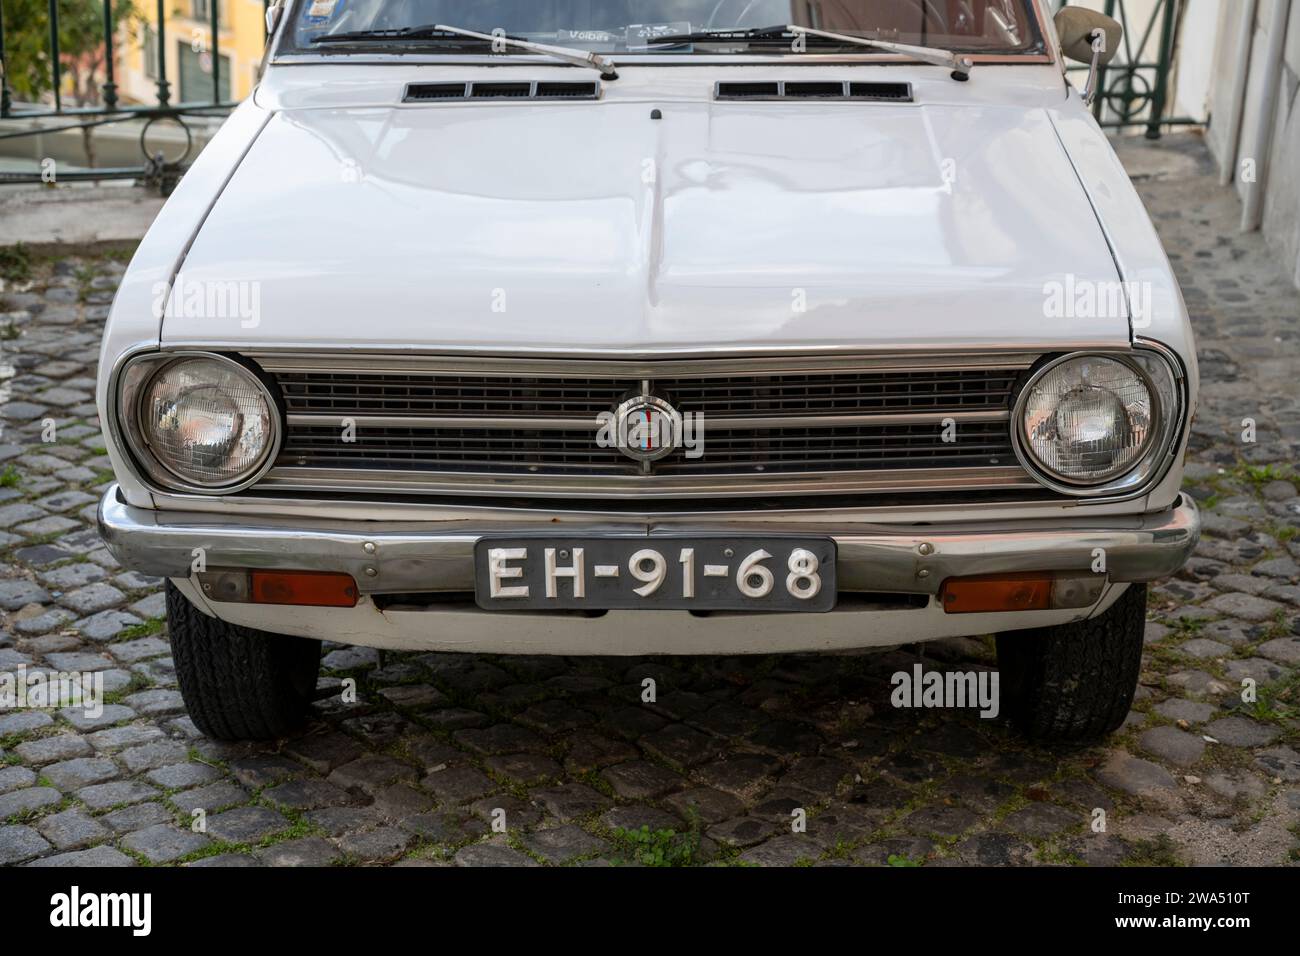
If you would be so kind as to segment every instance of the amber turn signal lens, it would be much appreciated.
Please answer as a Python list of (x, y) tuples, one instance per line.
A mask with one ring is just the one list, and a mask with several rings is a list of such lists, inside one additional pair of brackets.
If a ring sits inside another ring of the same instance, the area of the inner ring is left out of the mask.
[(1050, 608), (1052, 582), (1052, 573), (1035, 572), (948, 578), (940, 589), (940, 600), (945, 613), (999, 612), (1004, 611), (1043, 610)]
[(252, 603), (326, 607), (354, 607), (358, 600), (357, 586), (350, 575), (332, 572), (290, 571), (285, 572), (255, 570), (250, 573), (250, 595)]

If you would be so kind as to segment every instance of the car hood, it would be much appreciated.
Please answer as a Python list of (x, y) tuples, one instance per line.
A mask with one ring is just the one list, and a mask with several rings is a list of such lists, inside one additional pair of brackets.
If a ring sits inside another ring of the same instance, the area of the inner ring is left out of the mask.
[(283, 110), (275, 113), (251, 146), (198, 231), (178, 274), (162, 326), (162, 343), (250, 347), (654, 353), (726, 351), (1100, 346), (1127, 344), (1130, 330), (1123, 307), (1101, 317), (1060, 305), (1077, 287), (1119, 279), (1107, 242), (1045, 109), (1002, 105), (680, 102), (665, 105), (657, 119), (644, 102), (452, 104)]

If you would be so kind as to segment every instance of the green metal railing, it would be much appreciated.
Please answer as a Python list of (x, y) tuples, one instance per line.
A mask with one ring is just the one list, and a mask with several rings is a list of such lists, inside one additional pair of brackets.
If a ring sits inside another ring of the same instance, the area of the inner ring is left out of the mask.
[[(1122, 46), (1111, 63), (1099, 70), (1097, 95), (1093, 105), (1094, 115), (1102, 126), (1108, 128), (1128, 128), (1145, 127), (1145, 136), (1150, 139), (1160, 138), (1162, 127), (1201, 124), (1203, 119), (1166, 115), (1170, 104), (1169, 85), (1176, 48), (1177, 35), (1184, 6), (1183, 0), (1155, 0), (1150, 15), (1140, 33), (1135, 32), (1126, 0), (1104, 0), (1103, 12), (1119, 21), (1123, 29)], [(1159, 34), (1154, 60), (1143, 58), (1157, 27)], [(1088, 67), (1084, 65), (1071, 65), (1066, 71), (1087, 73)], [(1058, 0), (1057, 9), (1067, 5), (1070, 0)]]
[[(220, 14), (222, 0), (208, 0), (211, 70), (211, 97), (179, 103), (172, 103), (172, 86), (167, 73), (167, 6), (175, 0), (156, 0), (156, 36), (157, 74), (154, 80), (156, 103), (152, 105), (119, 105), (119, 87), (115, 80), (114, 43), (120, 24), (115, 21), (114, 0), (103, 0), (103, 83), (99, 85), (101, 105), (65, 107), (63, 92), (63, 66), (60, 45), (58, 0), (48, 0), (49, 37), (48, 46), (53, 107), (16, 105), (10, 86), (5, 44), (4, 0), (0, 0), (0, 120), (69, 120), (48, 125), (41, 123), (29, 124), (20, 129), (0, 127), (0, 140), (51, 134), (71, 130), (84, 130), (134, 119), (145, 119), (140, 139), (143, 162), (137, 166), (104, 168), (59, 172), (59, 180), (145, 179), (162, 187), (166, 193), (179, 177), (193, 145), (193, 134), (185, 118), (222, 114), (238, 104), (221, 97)], [(161, 152), (150, 154), (146, 141), (151, 125), (166, 119), (179, 124), (186, 134), (186, 151), (181, 156), (168, 159)], [(25, 172), (0, 172), (0, 182), (42, 182), (42, 171)], [(263, 0), (264, 11), (272, 0)]]

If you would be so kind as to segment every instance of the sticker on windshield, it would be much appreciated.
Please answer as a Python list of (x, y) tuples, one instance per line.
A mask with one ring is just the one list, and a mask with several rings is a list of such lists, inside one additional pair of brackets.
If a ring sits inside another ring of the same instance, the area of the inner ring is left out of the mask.
[(630, 24), (626, 29), (625, 46), (628, 51), (650, 49), (652, 40), (660, 37), (684, 35), (692, 32), (691, 24), (687, 21), (661, 24)]
[(556, 30), (556, 42), (562, 44), (598, 44), (613, 47), (623, 38), (618, 35), (604, 30)]
[(303, 22), (310, 24), (324, 24), (334, 17), (336, 13), (341, 12), (347, 0), (312, 0), (303, 15)]

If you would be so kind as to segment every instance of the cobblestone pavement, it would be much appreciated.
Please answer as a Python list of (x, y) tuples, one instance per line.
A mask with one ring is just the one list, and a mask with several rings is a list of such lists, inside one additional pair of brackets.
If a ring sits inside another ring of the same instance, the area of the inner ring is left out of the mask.
[[(0, 438), (0, 669), (102, 670), (111, 705), (94, 721), (78, 710), (0, 710), (0, 864), (295, 865), (337, 863), (516, 865), (628, 862), (981, 864), (1296, 863), (1300, 802), (1300, 537), (1300, 501), (1292, 469), (1300, 439), (1300, 302), (1257, 236), (1237, 235), (1237, 203), (1215, 185), (1198, 139), (1179, 135), (1154, 148), (1138, 140), (1123, 149), (1172, 252), (1200, 338), (1203, 393), (1187, 485), (1206, 510), (1206, 536), (1181, 576), (1153, 589), (1140, 696), (1124, 729), (1103, 746), (1036, 750), (1006, 726), (965, 712), (899, 711), (888, 706), (889, 674), (921, 658), (938, 666), (992, 665), (989, 642), (963, 639), (876, 655), (679, 659), (562, 659), (391, 653), (327, 646), (316, 717), (301, 736), (270, 745), (219, 745), (196, 734), (175, 688), (158, 581), (122, 570), (101, 546), (93, 526), (96, 502), (110, 475), (91, 400), (98, 339), (121, 263), (109, 258), (38, 261), (30, 284), (10, 280), (0, 308), (2, 434)], [(359, 681), (361, 703), (344, 706), (336, 689), (349, 675)], [(658, 680), (658, 703), (640, 703), (641, 679)], [(1244, 677), (1259, 682), (1257, 702), (1239, 700)], [(42, 419), (57, 421), (57, 442), (42, 442)], [(792, 832), (792, 810), (807, 810), (807, 832)], [(1244, 418), (1256, 420), (1257, 442), (1240, 441)], [(206, 811), (206, 833), (192, 832), (193, 810)], [(495, 809), (505, 810), (508, 833), (490, 828)], [(1106, 813), (1105, 832), (1093, 832), (1098, 807)]]

